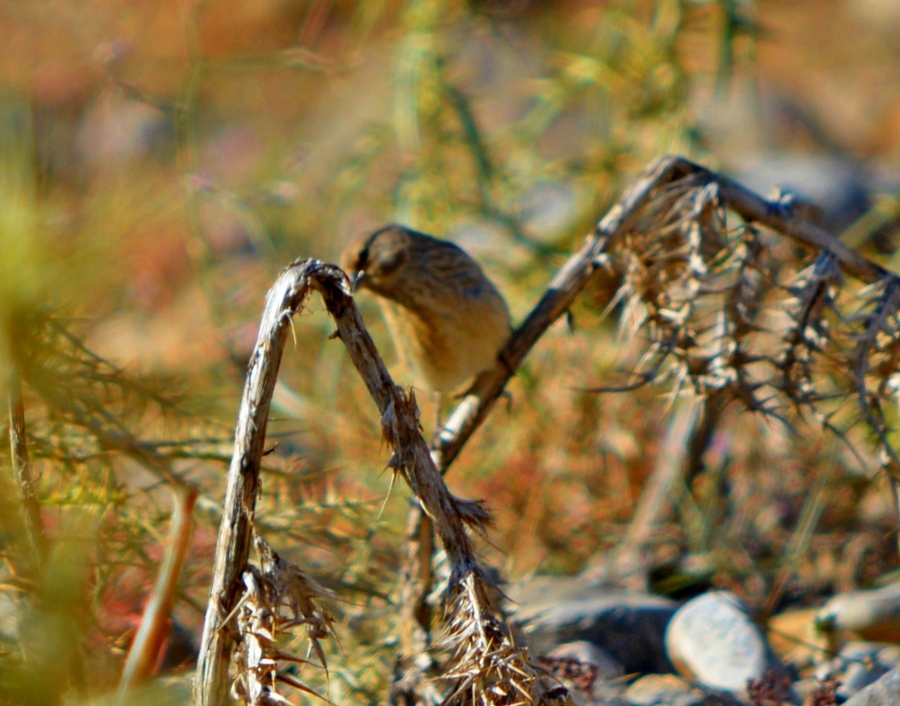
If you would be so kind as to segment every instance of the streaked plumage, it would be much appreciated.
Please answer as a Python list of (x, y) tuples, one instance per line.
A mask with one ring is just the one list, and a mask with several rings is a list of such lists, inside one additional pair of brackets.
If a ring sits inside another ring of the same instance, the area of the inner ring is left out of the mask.
[(379, 298), (398, 350), (430, 388), (442, 392), (456, 391), (480, 373), (494, 366), (499, 352), (509, 338), (511, 327), (506, 303), (476, 261), (456, 245), (397, 225), (392, 225), (352, 241), (342, 254), (341, 265), (355, 280), (358, 287), (369, 290)]

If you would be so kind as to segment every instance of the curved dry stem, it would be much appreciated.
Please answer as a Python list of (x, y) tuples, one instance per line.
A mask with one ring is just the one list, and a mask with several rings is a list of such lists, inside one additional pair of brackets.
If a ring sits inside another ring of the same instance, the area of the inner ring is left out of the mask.
[(269, 293), (242, 400), (216, 553), (213, 583), (205, 622), (194, 692), (194, 705), (226, 703), (228, 659), (235, 637), (232, 631), (222, 628), (236, 608), (241, 577), (247, 578), (246, 568), (253, 528), (261, 458), (263, 452), (269, 408), (291, 316), (303, 308), (313, 290), (320, 292), (355, 367), (362, 377), (381, 414), (383, 436), (394, 449), (394, 466), (411, 488), (433, 524), (451, 564), (449, 590), (451, 600), (470, 586), (468, 607), (474, 610), (473, 629), (480, 630), (489, 624), (507, 636), (511, 633), (486, 599), (489, 587), (464, 526), (484, 527), (489, 517), (479, 504), (457, 499), (448, 491), (421, 434), (416, 399), (393, 382), (353, 302), (348, 278), (338, 267), (313, 260), (301, 260), (287, 267)]

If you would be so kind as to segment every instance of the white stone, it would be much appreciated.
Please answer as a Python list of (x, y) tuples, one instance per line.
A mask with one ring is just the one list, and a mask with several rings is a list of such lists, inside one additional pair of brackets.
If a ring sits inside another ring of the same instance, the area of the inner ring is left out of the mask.
[(770, 668), (782, 673), (763, 632), (753, 621), (748, 608), (737, 595), (725, 591), (706, 593), (688, 602), (677, 611), (668, 625), (665, 640), (669, 658), (681, 674), (709, 686), (745, 695), (748, 680), (761, 679)]

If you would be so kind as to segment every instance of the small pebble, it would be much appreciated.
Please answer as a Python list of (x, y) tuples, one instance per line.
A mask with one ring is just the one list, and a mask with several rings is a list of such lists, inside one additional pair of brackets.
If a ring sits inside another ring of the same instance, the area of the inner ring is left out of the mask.
[(508, 594), (516, 606), (515, 619), (525, 630), (533, 652), (537, 654), (547, 653), (561, 644), (577, 641), (588, 641), (603, 649), (622, 665), (626, 673), (663, 673), (671, 671), (664, 644), (665, 627), (678, 605), (668, 599), (643, 593), (598, 587), (579, 577), (533, 577), (527, 583), (509, 587)]
[(666, 634), (666, 645), (670, 659), (682, 675), (706, 685), (740, 694), (746, 694), (748, 680), (761, 680), (769, 670), (775, 670), (776, 674), (784, 675), (784, 668), (775, 658), (762, 630), (751, 619), (748, 608), (738, 596), (729, 592), (709, 592), (691, 600), (676, 612), (669, 624)]

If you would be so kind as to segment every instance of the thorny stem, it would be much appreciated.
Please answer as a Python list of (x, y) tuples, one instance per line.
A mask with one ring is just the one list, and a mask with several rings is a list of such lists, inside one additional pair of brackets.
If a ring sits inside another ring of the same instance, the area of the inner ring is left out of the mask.
[[(824, 229), (794, 212), (789, 199), (767, 200), (729, 179), (679, 156), (664, 156), (654, 161), (634, 180), (621, 199), (597, 225), (580, 250), (570, 258), (550, 283), (544, 295), (523, 323), (516, 329), (494, 368), (480, 378), (452, 414), (432, 445), (432, 455), (442, 474), (446, 472), (470, 437), (483, 421), (524, 358), (540, 337), (576, 300), (597, 268), (609, 243), (626, 232), (633, 226), (652, 197), (667, 186), (686, 178), (694, 179), (696, 188), (716, 184), (723, 209), (731, 209), (749, 223), (760, 224), (781, 233), (807, 247), (829, 254), (846, 272), (868, 283), (896, 277), (850, 248)], [(692, 436), (691, 473), (696, 471), (697, 463), (716, 424), (710, 420), (701, 434)], [(424, 581), (418, 588), (420, 598), (403, 603), (407, 608), (424, 600), (430, 581)], [(416, 526), (416, 515), (422, 516), (418, 507), (412, 509), (408, 526)], [(420, 567), (411, 576), (429, 574)], [(421, 560), (421, 552), (410, 551), (409, 555)], [(407, 586), (406, 597), (412, 592)]]
[(730, 179), (681, 157), (666, 156), (654, 161), (647, 171), (659, 170), (663, 173), (668, 172), (671, 181), (688, 176), (695, 176), (708, 183), (714, 183), (718, 185), (723, 203), (749, 223), (758, 223), (778, 232), (811, 249), (830, 253), (847, 273), (866, 283), (873, 283), (887, 277), (896, 278), (892, 273), (869, 260), (848, 246), (822, 227), (794, 213), (789, 199), (766, 200)]
[(364, 328), (349, 294), (343, 272), (312, 260), (294, 263), (271, 289), (242, 402), (216, 558), (216, 565), (195, 686), (194, 705), (224, 703), (227, 666), (228, 631), (219, 631), (223, 617), (234, 603), (237, 578), (247, 560), (258, 482), (258, 471), (272, 391), (286, 335), (286, 320), (304, 304), (311, 287), (320, 290), (354, 363), (381, 411), (384, 433), (394, 447), (401, 471), (433, 521), (452, 565), (451, 584), (458, 586), (479, 569), (470, 543), (463, 529), (463, 514), (469, 513), (468, 522), (479, 523), (476, 510), (451, 497), (435, 470), (446, 471), (496, 401), (528, 352), (548, 327), (568, 310), (602, 262), (608, 243), (634, 226), (648, 202), (661, 188), (688, 177), (698, 186), (717, 183), (722, 204), (749, 222), (767, 226), (811, 248), (829, 252), (846, 272), (868, 283), (897, 278), (849, 248), (821, 228), (792, 212), (789, 202), (765, 200), (732, 181), (679, 157), (664, 157), (652, 163), (633, 183), (619, 204), (613, 207), (588, 237), (581, 249), (562, 267), (530, 315), (514, 333), (493, 370), (481, 377), (457, 408), (433, 444), (430, 457), (419, 432), (415, 402), (394, 385)]
[(279, 279), (268, 294), (256, 345), (249, 367), (238, 417), (233, 454), (228, 473), (226, 493), (214, 560), (214, 570), (199, 654), (192, 701), (193, 706), (221, 706), (228, 703), (228, 667), (233, 638), (224, 621), (236, 603), (242, 573), (247, 563), (252, 542), (252, 530), (259, 483), (259, 476), (268, 420), (268, 413), (286, 338), (289, 330), (291, 314), (301, 307), (309, 295), (308, 287), (297, 287), (296, 274), (289, 269)]
[(351, 358), (381, 412), (384, 436), (393, 446), (398, 468), (434, 524), (451, 564), (451, 595), (459, 595), (463, 580), (480, 579), (481, 571), (463, 524), (484, 525), (488, 517), (478, 505), (457, 500), (448, 492), (421, 436), (415, 400), (393, 382), (364, 325), (350, 293), (349, 280), (339, 268), (313, 260), (297, 261), (286, 269), (269, 292), (238, 415), (234, 453), (228, 475), (227, 488), (216, 551), (213, 579), (195, 680), (193, 702), (195, 706), (212, 706), (226, 703), (228, 658), (233, 639), (223, 622), (237, 600), (239, 578), (248, 560), (269, 408), (292, 315), (304, 306), (313, 288), (321, 294)]

